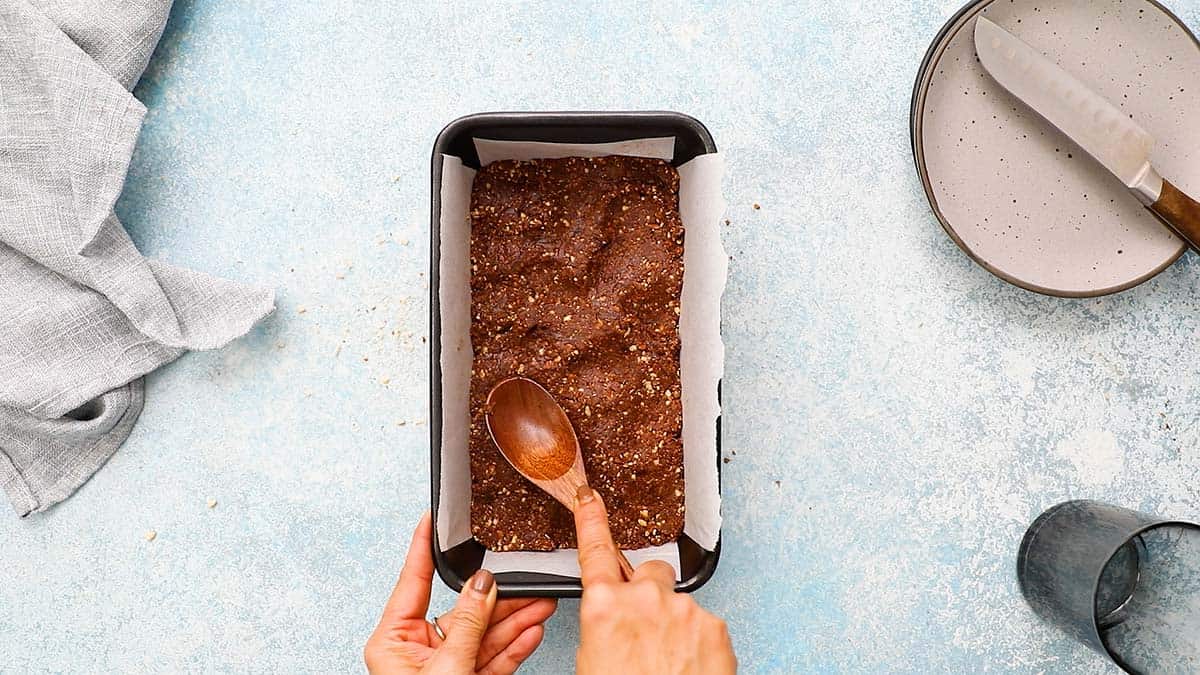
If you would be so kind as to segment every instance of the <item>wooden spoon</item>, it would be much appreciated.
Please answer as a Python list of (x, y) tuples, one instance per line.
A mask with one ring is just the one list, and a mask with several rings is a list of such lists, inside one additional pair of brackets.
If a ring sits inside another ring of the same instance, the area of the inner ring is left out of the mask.
[[(511, 377), (496, 384), (489, 393), (485, 406), (485, 420), (491, 437), (505, 459), (522, 475), (573, 512), (578, 489), (587, 482), (580, 446), (574, 429), (564, 410), (544, 388), (529, 378)], [(623, 553), (618, 550), (619, 564), (626, 579), (632, 578), (633, 568)]]

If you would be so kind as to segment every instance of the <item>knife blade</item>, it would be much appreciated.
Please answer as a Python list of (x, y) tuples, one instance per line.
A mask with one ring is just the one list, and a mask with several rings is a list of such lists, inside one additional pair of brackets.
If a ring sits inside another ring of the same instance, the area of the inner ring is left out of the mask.
[(1140, 199), (1143, 204), (1194, 248), (1200, 250), (1200, 205), (1163, 178), (1150, 162), (1156, 139), (1128, 115), (1042, 54), (986, 17), (980, 16), (976, 22), (974, 37), (977, 54), (984, 68), (996, 82), (1061, 131), (1089, 155), (1106, 168)]

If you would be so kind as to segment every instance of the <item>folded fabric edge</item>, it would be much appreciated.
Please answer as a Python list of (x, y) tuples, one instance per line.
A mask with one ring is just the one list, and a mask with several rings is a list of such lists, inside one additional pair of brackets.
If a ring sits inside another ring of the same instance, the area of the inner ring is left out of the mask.
[[(275, 311), (275, 290), (271, 288), (250, 287), (212, 277), (199, 272), (175, 267), (153, 259), (147, 259), (151, 269), (160, 280), (170, 275), (190, 277), (206, 277), (240, 291), (245, 304), (245, 311), (231, 313), (228, 323), (216, 330), (206, 333), (194, 330), (196, 319), (183, 310), (184, 315), (179, 317), (191, 342), (183, 347), (162, 344), (148, 338), (138, 344), (129, 346), (121, 356), (121, 360), (108, 368), (96, 380), (85, 383), (72, 383), (64, 388), (51, 392), (28, 412), (41, 419), (54, 419), (109, 391), (139, 378), (175, 360), (187, 351), (202, 351), (219, 349), (244, 336), (259, 322)], [(175, 284), (166, 284), (163, 288), (171, 302), (181, 302), (180, 294), (187, 295)]]
[(62, 478), (56, 483), (35, 490), (2, 447), (0, 447), (0, 484), (19, 517), (25, 518), (34, 513), (43, 512), (68, 498), (93, 476), (111, 457), (129, 436), (144, 406), (144, 379), (138, 379), (125, 385), (125, 406), (118, 421), (92, 444), (79, 449), (79, 453), (65, 471), (61, 472)]
[[(38, 154), (13, 156), (13, 166), (40, 178), (32, 184), (42, 187), (30, 196), (19, 172), (4, 177), (5, 186), (29, 198), (64, 200), (59, 214), (50, 210), (38, 228), (29, 229), (24, 218), (0, 225), (6, 243), (52, 269), (85, 284), (91, 280), (75, 278), (72, 265), (61, 257), (66, 249), (81, 255), (96, 237), (122, 191), (147, 109), (136, 97), (83, 50), (36, 6), (19, 2), (4, 13), (15, 29), (5, 36), (13, 43), (4, 55), (6, 65), (19, 65), (5, 70), (5, 86), (43, 99), (45, 107), (33, 109), (27, 104), (6, 109), (7, 130), (22, 130), (14, 138), (39, 144)], [(47, 246), (46, 228), (66, 236), (52, 248)]]
[(0, 485), (19, 517), (23, 518), (27, 516), (37, 508), (38, 502), (28, 484), (7, 453), (0, 446)]
[[(232, 281), (188, 268), (179, 267), (153, 258), (145, 258), (171, 305), (183, 331), (185, 344), (177, 345), (191, 351), (218, 350), (245, 335), (259, 322), (275, 311), (275, 289)], [(199, 310), (219, 306), (225, 317), (221, 322), (213, 321), (209, 312)], [(197, 297), (207, 298), (204, 303), (197, 304), (193, 301)]]
[(126, 349), (122, 356), (127, 354), (134, 357), (126, 361), (115, 363), (92, 381), (83, 384), (73, 383), (51, 393), (28, 412), (36, 417), (47, 419), (59, 418), (82, 405), (110, 391), (129, 384), (164, 365), (175, 360), (184, 353), (183, 349), (166, 347), (148, 340), (139, 345)]
[(274, 288), (268, 288), (256, 287), (255, 291), (259, 297), (252, 312), (246, 315), (245, 321), (235, 325), (227, 337), (206, 343), (198, 343), (191, 351), (205, 351), (221, 349), (250, 332), (258, 323), (274, 313), (276, 309), (276, 292)]

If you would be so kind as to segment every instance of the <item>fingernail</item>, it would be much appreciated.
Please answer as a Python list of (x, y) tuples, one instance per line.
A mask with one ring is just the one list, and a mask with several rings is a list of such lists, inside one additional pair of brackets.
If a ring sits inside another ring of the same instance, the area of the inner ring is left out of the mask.
[(588, 485), (584, 484), (585, 485), (580, 485), (577, 491), (577, 501), (580, 505), (589, 503), (595, 499), (594, 491)]
[(475, 573), (472, 579), (471, 586), (472, 590), (481, 595), (487, 595), (491, 590), (495, 582), (493, 574), (489, 571), (485, 569), (481, 569)]

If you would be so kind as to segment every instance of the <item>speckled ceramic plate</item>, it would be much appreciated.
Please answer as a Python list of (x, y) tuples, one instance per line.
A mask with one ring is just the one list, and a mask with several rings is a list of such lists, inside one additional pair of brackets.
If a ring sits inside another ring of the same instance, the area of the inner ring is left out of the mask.
[(1187, 247), (1139, 203), (1116, 179), (1065, 137), (992, 80), (976, 59), (973, 40), (974, 19), (982, 13), (1055, 61), (1131, 115), (1159, 141), (1152, 159), (1163, 174), (1177, 177), (1180, 189), (1200, 193), (1200, 47), (1190, 30), (1163, 6), (1148, 0), (985, 0), (969, 4), (947, 23), (930, 48), (917, 79), (912, 106), (913, 154), (931, 206), (947, 232), (970, 257), (998, 276), (1025, 289), (1058, 296), (1096, 296), (1127, 289), (1158, 274), (1180, 256)]

